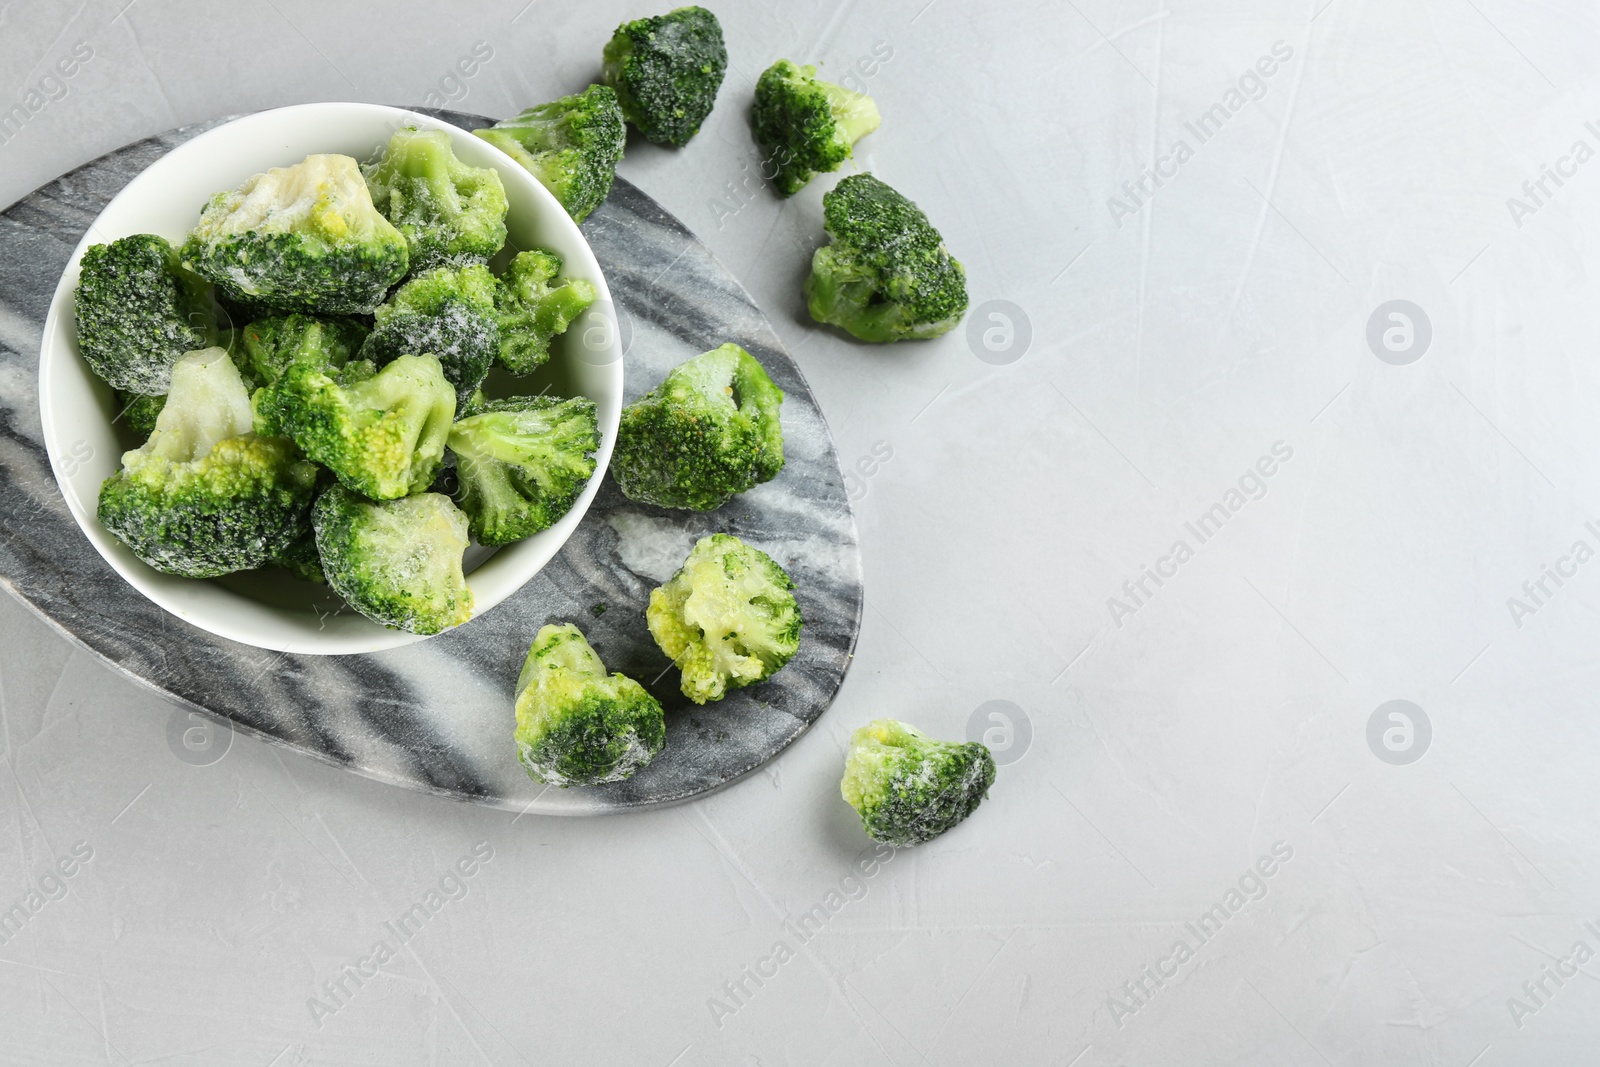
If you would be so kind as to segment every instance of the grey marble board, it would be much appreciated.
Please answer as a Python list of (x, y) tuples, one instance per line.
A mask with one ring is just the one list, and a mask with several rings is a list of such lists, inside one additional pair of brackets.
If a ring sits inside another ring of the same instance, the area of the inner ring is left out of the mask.
[[(419, 644), (376, 654), (332, 657), (272, 653), (215, 637), (166, 613), (120, 579), (82, 536), (58, 492), (41, 439), (37, 385), (40, 336), (48, 302), (73, 249), (111, 197), (153, 160), (221, 119), (134, 143), (65, 175), (0, 213), (0, 583), (71, 639), (139, 681), (230, 726), (394, 785), (517, 810), (558, 814), (596, 814), (681, 801), (722, 787), (773, 758), (823, 714), (843, 681), (858, 633), (864, 594), (856, 529), (827, 425), (800, 371), (746, 291), (676, 219), (624, 179), (583, 226), (619, 307), (628, 401), (648, 391), (675, 363), (727, 340), (746, 347), (785, 392), (786, 466), (778, 478), (705, 515), (636, 505), (622, 497), (609, 476), (579, 530), (537, 577), (511, 598), (460, 628)], [(651, 589), (671, 574), (698, 537), (718, 531), (731, 532), (772, 554), (793, 575), (805, 625), (799, 654), (776, 678), (702, 709), (677, 692), (677, 672), (648, 635), (642, 612)], [(514, 681), (535, 630), (552, 620), (577, 622), (609, 666), (644, 682), (667, 709), (667, 746), (652, 764), (626, 782), (588, 789), (554, 789), (529, 780), (515, 758), (512, 703)], [(492, 120), (450, 112), (430, 112), (471, 130)]]

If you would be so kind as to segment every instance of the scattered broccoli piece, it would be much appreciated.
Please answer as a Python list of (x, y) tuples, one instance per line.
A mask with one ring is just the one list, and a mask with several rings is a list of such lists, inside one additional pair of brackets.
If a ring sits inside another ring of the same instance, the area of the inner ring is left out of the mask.
[(727, 344), (678, 365), (656, 389), (623, 410), (611, 469), (623, 493), (631, 499), (660, 506), (700, 510), (714, 510), (736, 494), (775, 477), (784, 466), (783, 437), (779, 413), (784, 394), (749, 353), (737, 345)]
[(288, 440), (254, 435), (248, 394), (237, 370), (222, 348), (212, 348), (183, 355), (173, 366), (171, 389), (151, 437), (141, 448), (123, 454), (121, 469), (102, 484), (97, 508), (100, 523), (145, 562), (159, 571), (190, 577), (210, 577), (260, 566), (304, 533), (316, 474)]
[(757, 81), (753, 114), (754, 136), (766, 153), (775, 184), (785, 196), (794, 194), (818, 172), (835, 171), (852, 153), (854, 143), (878, 128), (881, 120), (876, 105), (870, 97), (815, 78), (815, 66), (800, 67), (783, 58), (767, 69)]
[(980, 742), (958, 743), (935, 740), (904, 723), (882, 718), (854, 731), (841, 785), (842, 797), (860, 814), (865, 832), (872, 838), (902, 847), (927, 842), (954, 827), (976, 809), (995, 780), (996, 770), (990, 750)]
[(602, 80), (616, 91), (622, 113), (649, 141), (682, 146), (694, 136), (711, 111), (728, 62), (721, 26), (714, 14), (699, 6), (686, 6), (662, 15), (621, 24), (603, 50)]
[(564, 332), (597, 298), (597, 289), (587, 280), (572, 278), (553, 285), (563, 263), (554, 253), (541, 249), (520, 252), (508, 266), (496, 295), (496, 307), (500, 324), (499, 358), (502, 365), (514, 374), (527, 375), (549, 359), (551, 338)]
[(816, 321), (837, 325), (861, 340), (876, 342), (929, 338), (943, 334), (957, 324), (968, 306), (964, 269), (948, 252), (939, 233), (916, 205), (871, 174), (849, 175), (824, 196), (825, 229), (833, 242), (817, 249), (805, 287), (810, 313)]
[(166, 395), (153, 396), (116, 390), (116, 395), (120, 411), (113, 421), (120, 421), (136, 434), (141, 440), (147, 439), (154, 432), (160, 412), (166, 401)]
[(665, 724), (661, 706), (638, 682), (618, 672), (607, 676), (604, 665), (576, 625), (545, 625), (534, 638), (517, 684), (515, 735), (522, 764), (533, 780), (561, 786), (584, 786), (624, 780), (648, 763), (665, 745)]
[(319, 318), (297, 313), (284, 316), (274, 316), (256, 320), (238, 332), (241, 351), (235, 358), (248, 385), (257, 388), (274, 384), (292, 363), (307, 362), (317, 366), (332, 375), (357, 355), (367, 334), (366, 328), (353, 320), (341, 318)]
[(316, 545), (314, 532), (308, 527), (306, 533), (269, 561), (288, 571), (300, 580), (315, 584), (326, 584), (326, 578), (322, 568)]
[(331, 314), (370, 313), (409, 268), (405, 239), (375, 207), (354, 158), (322, 153), (288, 168), (275, 168), (247, 179), (237, 190), (218, 193), (211, 198), (181, 251), (184, 266), (214, 283), (225, 296), (244, 308)]
[(156, 235), (138, 234), (88, 248), (82, 256), (80, 279), (75, 294), (78, 344), (87, 364), (103, 380), (118, 390), (155, 397), (168, 392), (173, 364), (187, 352), (204, 348), (216, 342), (217, 329), (207, 283), (181, 267), (179, 257), (166, 240)]
[(530, 108), (489, 128), (474, 131), (476, 135), (504, 151), (542, 183), (576, 222), (581, 222), (606, 199), (613, 184), (616, 162), (623, 157), (627, 132), (615, 90), (606, 85), (592, 85), (582, 92)]
[(681, 692), (698, 704), (721, 699), (729, 688), (739, 688), (765, 680), (785, 665), (798, 650), (802, 621), (789, 576), (771, 557), (728, 534), (714, 534), (699, 541), (676, 574), (665, 585), (652, 591), (646, 615), (648, 627), (658, 646), (681, 667)]
[(462, 560), (468, 541), (467, 519), (446, 495), (427, 493), (375, 503), (335, 483), (319, 496), (312, 508), (312, 523), (318, 555), (329, 586), (363, 615), (386, 626), (420, 634), (434, 634), (466, 622), (472, 615), (473, 595), (464, 578)]
[(313, 362), (292, 363), (276, 383), (257, 392), (253, 400), (257, 432), (290, 436), (310, 458), (328, 468), (345, 486), (374, 499), (391, 499), (426, 490), (440, 467), (455, 407), (455, 393), (435, 357), (404, 354), (379, 371), (366, 359), (348, 363), (334, 374)]
[(592, 453), (600, 446), (595, 402), (583, 397), (567, 399), (539, 396), (490, 401), (483, 412), (454, 423), (447, 444), (455, 456), (461, 506), (469, 518), (472, 535), (484, 546), (500, 545), (520, 540), (549, 527), (566, 514), (581, 493), (595, 467)]
[(411, 271), (485, 261), (505, 244), (508, 203), (498, 173), (492, 168), (474, 168), (456, 159), (448, 132), (408, 128), (394, 132), (383, 158), (363, 170), (376, 208), (400, 230), (409, 246)]
[(413, 276), (375, 311), (375, 326), (362, 348), (361, 357), (381, 367), (401, 355), (432, 355), (440, 361), (446, 377), (455, 388), (458, 407), (465, 407), (486, 376), (500, 345), (500, 327), (495, 303), (499, 287), (492, 273), (480, 263), (458, 268), (440, 267)]

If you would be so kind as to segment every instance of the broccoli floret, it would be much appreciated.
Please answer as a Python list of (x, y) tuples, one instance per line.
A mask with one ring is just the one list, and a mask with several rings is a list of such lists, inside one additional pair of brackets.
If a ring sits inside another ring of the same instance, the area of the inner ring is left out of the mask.
[(535, 637), (517, 683), (515, 735), (522, 764), (533, 780), (561, 786), (584, 786), (624, 780), (649, 762), (665, 745), (665, 725), (661, 706), (638, 682), (619, 673), (607, 675), (604, 665), (576, 625), (545, 625)]
[(411, 271), (484, 261), (499, 251), (506, 241), (507, 198), (498, 173), (492, 168), (474, 168), (458, 160), (453, 151), (448, 132), (407, 128), (393, 134), (383, 158), (363, 170), (376, 208), (400, 230), (409, 246)]
[(184, 266), (214, 283), (227, 298), (246, 308), (333, 314), (369, 314), (409, 269), (405, 239), (375, 207), (355, 159), (342, 155), (311, 155), (295, 166), (273, 169), (247, 179), (237, 190), (214, 194), (182, 249)]
[(326, 578), (322, 568), (316, 545), (314, 532), (308, 527), (307, 532), (270, 560), (271, 563), (289, 571), (296, 578), (314, 584), (326, 584)]
[(75, 297), (78, 343), (84, 359), (100, 378), (118, 390), (155, 397), (167, 393), (173, 364), (186, 352), (202, 349), (216, 342), (217, 330), (207, 282), (181, 267), (178, 255), (163, 237), (140, 233), (86, 249), (81, 261), (81, 274)]
[(320, 318), (296, 313), (259, 319), (238, 331), (242, 351), (237, 358), (248, 386), (259, 388), (274, 384), (292, 363), (309, 362), (332, 374), (356, 357), (367, 334), (366, 328), (353, 320), (342, 318)]
[(552, 338), (560, 334), (597, 299), (597, 289), (587, 280), (572, 278), (553, 285), (563, 262), (553, 253), (540, 248), (518, 253), (508, 266), (495, 297), (500, 327), (499, 358), (502, 365), (514, 374), (526, 375), (547, 361)]
[(481, 545), (493, 546), (517, 541), (550, 527), (570, 509), (595, 469), (592, 453), (600, 446), (595, 403), (584, 397), (566, 399), (538, 396), (487, 402), (483, 411), (454, 423), (447, 444), (455, 456), (461, 506), (469, 516), (471, 532)]
[(785, 196), (794, 194), (818, 172), (835, 171), (852, 153), (853, 143), (877, 129), (881, 120), (876, 105), (869, 96), (817, 79), (815, 66), (800, 67), (785, 59), (777, 61), (763, 73), (756, 84), (753, 114), (754, 136), (765, 151), (775, 184)]
[(116, 390), (116, 395), (120, 411), (113, 421), (120, 421), (136, 434), (142, 440), (147, 439), (154, 430), (160, 413), (166, 401), (166, 395), (153, 396)]
[(621, 24), (603, 50), (602, 80), (616, 91), (622, 113), (649, 141), (682, 146), (692, 138), (711, 111), (728, 62), (721, 26), (713, 13), (699, 6), (686, 6), (662, 15)]
[(463, 573), (463, 554), (469, 542), (467, 519), (447, 496), (429, 492), (393, 500), (373, 502), (335, 483), (318, 496), (311, 512), (318, 556), (329, 586), (363, 615), (386, 626), (420, 634), (434, 634), (466, 622), (471, 616), (474, 599)]
[(440, 361), (446, 377), (455, 388), (458, 407), (464, 407), (484, 379), (500, 346), (500, 326), (495, 304), (499, 287), (492, 273), (480, 263), (459, 268), (440, 267), (413, 276), (375, 311), (375, 326), (361, 350), (361, 357), (381, 367), (400, 355), (432, 355)]
[(678, 572), (665, 585), (652, 591), (646, 615), (648, 627), (658, 646), (681, 667), (681, 691), (698, 704), (721, 699), (728, 689), (745, 687), (768, 678), (787, 663), (798, 650), (802, 621), (789, 576), (771, 557), (728, 534), (714, 534), (698, 541)]
[(935, 740), (904, 723), (882, 718), (854, 731), (841, 786), (842, 797), (860, 814), (865, 832), (873, 838), (897, 846), (910, 846), (931, 840), (958, 824), (977, 808), (995, 779), (996, 769), (990, 750), (980, 742), (958, 743)]
[(257, 391), (253, 400), (257, 431), (291, 437), (307, 456), (329, 469), (343, 485), (374, 499), (392, 499), (425, 490), (438, 472), (455, 409), (455, 392), (434, 356), (403, 355), (377, 371), (369, 360), (357, 360), (332, 373), (313, 362), (293, 362), (275, 384)]
[(590, 85), (584, 92), (532, 107), (489, 128), (474, 131), (476, 135), (504, 151), (537, 178), (551, 192), (575, 221), (581, 222), (606, 199), (613, 184), (616, 162), (623, 157), (627, 132), (615, 91), (606, 85)]
[(783, 439), (779, 411), (784, 395), (754, 358), (738, 345), (727, 344), (678, 365), (656, 389), (623, 410), (611, 469), (623, 493), (631, 499), (664, 507), (712, 511), (736, 494), (775, 477), (784, 466)]
[(150, 438), (141, 448), (123, 454), (121, 469), (102, 484), (97, 508), (100, 523), (151, 567), (166, 573), (202, 578), (260, 566), (305, 532), (316, 472), (288, 440), (253, 434), (249, 397), (240, 375), (224, 350), (212, 348), (183, 355), (172, 367), (172, 387)]
[(849, 176), (824, 196), (825, 229), (833, 242), (817, 249), (805, 287), (810, 313), (816, 321), (837, 325), (863, 341), (876, 342), (929, 338), (943, 334), (957, 324), (968, 306), (964, 269), (948, 252), (939, 233), (915, 204), (869, 173)]

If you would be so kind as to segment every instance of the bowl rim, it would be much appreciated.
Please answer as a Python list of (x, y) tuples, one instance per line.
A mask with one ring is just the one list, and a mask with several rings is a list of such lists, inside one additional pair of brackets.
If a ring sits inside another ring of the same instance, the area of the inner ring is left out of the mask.
[[(604, 272), (581, 230), (548, 189), (505, 152), (449, 121), (413, 109), (351, 101), (324, 101), (266, 109), (226, 120), (175, 146), (150, 163), (112, 197), (90, 223), (68, 259), (52, 295), (41, 337), (38, 370), (41, 434), (57, 486), (79, 528), (105, 562), (131, 586), (169, 614), (218, 637), (267, 650), (308, 655), (356, 655), (412, 645), (433, 636), (392, 629), (367, 619), (353, 633), (335, 634), (322, 631), (314, 613), (279, 633), (264, 635), (228, 611), (196, 610), (192, 604), (178, 605), (161, 586), (166, 576), (145, 564), (101, 526), (93, 508), (86, 508), (70, 481), (69, 460), (56, 415), (59, 399), (53, 373), (61, 359), (81, 360), (75, 342), (73, 299), (83, 253), (90, 247), (125, 235), (118, 226), (114, 236), (98, 227), (104, 217), (128, 201), (148, 197), (147, 189), (163, 172), (249, 124), (315, 119), (319, 122), (382, 118), (391, 131), (410, 126), (448, 131), (455, 147), (465, 138), (492, 155), (503, 184), (517, 183), (525, 197), (532, 196), (539, 228), (570, 228), (566, 242), (581, 252), (582, 263), (567, 255), (563, 273), (587, 278), (598, 292), (590, 311), (605, 315), (615, 306)], [(601, 403), (601, 441), (593, 475), (568, 513), (553, 527), (529, 540), (501, 547), (466, 576), (474, 595), (473, 621), (531, 582), (563, 547), (586, 514), (609, 467), (623, 395), (623, 356), (619, 331), (609, 328), (601, 356), (585, 361), (605, 376), (611, 403)], [(217, 588), (224, 601), (249, 598), (233, 589)], [(289, 166), (299, 161), (286, 159), (269, 166)], [(95, 388), (111, 388), (96, 380)]]

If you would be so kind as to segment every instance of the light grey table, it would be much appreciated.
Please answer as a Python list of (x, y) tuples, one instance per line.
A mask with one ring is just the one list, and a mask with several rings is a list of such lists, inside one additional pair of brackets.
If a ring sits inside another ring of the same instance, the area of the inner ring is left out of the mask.
[[(0, 945), (0, 1061), (32, 1064), (626, 1063), (634, 1064), (1537, 1065), (1589, 1062), (1600, 1036), (1600, 868), (1592, 823), (1600, 804), (1600, 563), (1595, 272), (1600, 219), (1600, 105), (1593, 10), (1478, 0), (1391, 3), (801, 3), (721, 6), (734, 61), (716, 113), (684, 151), (632, 147), (621, 171), (694, 228), (758, 297), (814, 385), (857, 486), (869, 600), (855, 668), (820, 724), (762, 772), (698, 804), (602, 820), (525, 817), (407, 794), (240, 738), (186, 748), (187, 720), (0, 597), (0, 913), (41, 885), (52, 896)], [(478, 7), (275, 1), (260, 5), (92, 2), (0, 9), (0, 109), (17, 101), (27, 121), (0, 125), (0, 204), (123, 142), (219, 114), (322, 98), (429, 104), (502, 115), (585, 84), (612, 25), (651, 8), (557, 0)], [(780, 55), (856, 74), (886, 118), (856, 159), (921, 202), (970, 271), (973, 325), (928, 345), (868, 350), (808, 326), (797, 290), (818, 235), (822, 180), (785, 203), (760, 188), (743, 110), (755, 75)], [(961, 830), (923, 849), (875, 859), (836, 790), (849, 731), (884, 714), (951, 736), (988, 729), (1004, 763), (990, 801)], [(7, 344), (33, 343), (20, 323), (0, 322)]]

